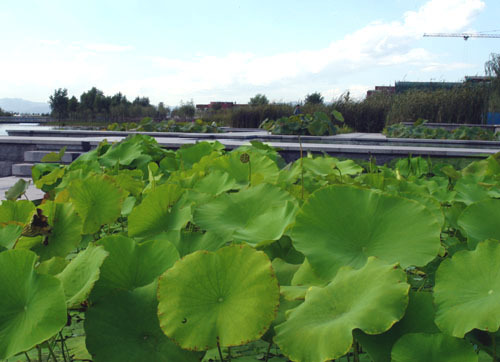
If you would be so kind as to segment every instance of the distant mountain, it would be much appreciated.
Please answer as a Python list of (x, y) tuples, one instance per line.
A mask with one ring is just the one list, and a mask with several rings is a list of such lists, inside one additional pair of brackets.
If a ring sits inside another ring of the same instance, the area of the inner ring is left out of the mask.
[(50, 107), (48, 103), (30, 101), (18, 98), (0, 98), (0, 108), (5, 111), (17, 113), (26, 113), (30, 114), (35, 113), (50, 113)]

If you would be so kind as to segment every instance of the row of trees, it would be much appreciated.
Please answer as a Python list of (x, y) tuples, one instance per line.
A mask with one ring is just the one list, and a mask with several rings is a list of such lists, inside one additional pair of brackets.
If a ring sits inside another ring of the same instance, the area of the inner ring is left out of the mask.
[[(315, 92), (311, 94), (307, 94), (305, 98), (304, 104), (322, 104), (324, 101), (324, 97), (319, 92)], [(267, 97), (263, 94), (258, 93), (253, 97), (250, 100), (248, 104), (251, 106), (261, 106), (268, 105), (269, 101)]]
[(67, 89), (60, 88), (55, 90), (53, 95), (49, 96), (49, 102), (52, 112), (52, 116), (61, 122), (66, 120), (75, 121), (102, 121), (119, 122), (137, 120), (145, 117), (149, 117), (157, 119), (166, 119), (170, 113), (170, 109), (161, 102), (157, 106), (151, 105), (148, 97), (136, 97), (133, 101), (129, 101), (125, 95), (118, 93), (112, 96), (105, 96), (103, 92), (93, 86), (89, 91), (82, 93), (78, 100), (74, 95), (69, 99)]

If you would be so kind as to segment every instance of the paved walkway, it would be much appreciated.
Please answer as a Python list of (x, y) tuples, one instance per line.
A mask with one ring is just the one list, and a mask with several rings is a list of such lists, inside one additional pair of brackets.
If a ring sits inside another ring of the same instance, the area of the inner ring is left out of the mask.
[[(0, 178), (0, 200), (5, 200), (5, 192), (17, 182), (17, 181), (22, 178), (13, 176), (6, 177)], [(38, 189), (31, 183), (26, 193), (27, 197), (31, 200), (35, 200), (43, 198), (44, 192)], [(27, 182), (30, 178), (24, 178)], [(24, 195), (22, 198), (24, 199)]]

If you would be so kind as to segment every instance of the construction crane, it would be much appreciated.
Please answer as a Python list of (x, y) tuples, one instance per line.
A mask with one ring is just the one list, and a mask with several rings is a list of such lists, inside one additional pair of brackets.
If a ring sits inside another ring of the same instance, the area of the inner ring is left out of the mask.
[(460, 37), (464, 39), (466, 41), (470, 38), (500, 38), (500, 34), (474, 33), (424, 33), (423, 37)]

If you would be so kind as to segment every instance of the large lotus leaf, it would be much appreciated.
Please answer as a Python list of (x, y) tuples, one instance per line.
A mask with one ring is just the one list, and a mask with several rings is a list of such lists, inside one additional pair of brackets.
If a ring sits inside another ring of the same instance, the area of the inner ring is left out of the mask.
[(0, 253), (0, 288), (1, 292), (0, 303), (0, 359), (5, 359), (20, 352), (28, 350), (56, 334), (65, 324), (67, 320), (65, 299), (62, 285), (58, 279), (49, 275), (41, 275), (35, 272), (36, 253), (25, 250), (11, 250)]
[(139, 244), (134, 240), (124, 236), (118, 235), (106, 237), (100, 240), (99, 244), (104, 246), (109, 255), (106, 259), (101, 267), (100, 278), (96, 284), (92, 295), (92, 299), (96, 299), (103, 294), (107, 293), (110, 289), (120, 289), (129, 290), (149, 284), (164, 272), (165, 270), (173, 265), (175, 261), (179, 259), (179, 255), (174, 245), (163, 240), (151, 240)]
[(125, 195), (122, 190), (118, 188), (104, 175), (97, 175), (82, 179), (73, 180), (68, 189), (73, 203), (77, 212), (81, 217), (83, 221), (83, 234), (91, 234), (97, 232), (102, 225), (114, 222), (120, 216), (122, 203)]
[(182, 146), (176, 153), (177, 158), (180, 160), (183, 169), (189, 169), (196, 163), (200, 161), (203, 157), (211, 154), (212, 152), (221, 150), (221, 145), (223, 149), (223, 146), (218, 142), (213, 143), (205, 142), (199, 142), (194, 145), (190, 145)]
[(81, 240), (82, 226), (82, 222), (80, 218), (76, 213), (71, 203), (57, 203), (48, 201), (39, 207), (43, 210), (43, 214), (48, 217), (48, 223), (50, 227), (50, 233), (44, 237), (44, 241), (35, 245), (32, 249), (40, 256), (41, 260), (46, 260), (56, 256), (65, 257), (78, 246)]
[(0, 226), (0, 250), (3, 246), (3, 248), (9, 249), (13, 248), (16, 242), (21, 235), (23, 229), (20, 225), (14, 224), (5, 224), (5, 226)]
[(193, 189), (198, 192), (213, 195), (217, 195), (221, 193), (235, 188), (236, 180), (226, 173), (218, 170), (211, 173), (200, 180), (194, 185)]
[(35, 206), (31, 201), (23, 200), (16, 201), (4, 200), (0, 206), (0, 225), (9, 223), (13, 221), (17, 222), (21, 224), (25, 224), (29, 222), (35, 210)]
[(198, 251), (183, 258), (161, 276), (158, 291), (158, 313), (161, 327), (166, 335), (173, 339), (183, 348), (193, 350), (206, 350), (216, 347), (218, 342), (223, 346), (241, 345), (260, 338), (266, 331), (275, 317), (279, 301), (279, 287), (270, 262), (265, 254), (245, 245), (235, 245), (222, 248), (216, 252)]
[(100, 267), (109, 253), (101, 246), (96, 246), (90, 243), (87, 248), (76, 256), (63, 271), (56, 276), (62, 283), (68, 308), (76, 306), (86, 300), (95, 283), (99, 279)]
[(458, 219), (458, 224), (465, 232), (467, 236), (469, 245), (472, 249), (480, 241), (490, 238), (500, 240), (499, 215), (500, 217), (500, 200), (496, 199), (492, 199), (471, 204), (461, 214)]
[(130, 291), (116, 291), (93, 303), (86, 314), (85, 322), (86, 342), (87, 348), (96, 362), (131, 361), (153, 361), (158, 362), (181, 361), (199, 361), (201, 356), (196, 353), (182, 350), (164, 335), (160, 328), (156, 311), (157, 307), (156, 290), (157, 283), (153, 282), (149, 285)]
[(478, 244), (474, 251), (457, 251), (452, 258), (444, 260), (440, 265), (436, 274), (434, 293), (434, 299), (437, 310), (435, 322), (442, 331), (450, 335), (461, 338), (468, 332), (475, 328), (491, 332), (497, 331), (500, 326), (500, 275), (497, 271), (500, 260), (500, 243), (495, 240), (488, 240)]
[(435, 312), (432, 297), (432, 293), (426, 292), (410, 292), (409, 297), (409, 303), (403, 318), (393, 326), (387, 332), (376, 335), (369, 335), (359, 330), (354, 330), (354, 336), (360, 343), (365, 351), (367, 351), (374, 362), (391, 362), (391, 351), (394, 344), (401, 336), (410, 333), (438, 333), (440, 332), (434, 322)]
[(206, 230), (222, 234), (231, 232), (235, 241), (243, 241), (254, 244), (264, 241), (276, 240), (280, 238), (286, 229), (293, 221), (296, 211), (295, 201), (289, 193), (277, 187), (267, 184), (263, 184), (240, 191), (237, 193), (223, 194), (211, 201), (198, 207), (194, 213), (194, 220), (195, 224)]
[(434, 362), (478, 362), (478, 356), (474, 350), (473, 346), (468, 342), (462, 339), (455, 338), (441, 333), (436, 334), (416, 333), (406, 334), (397, 341), (392, 350), (392, 362), (413, 362), (417, 361)]
[(130, 236), (148, 236), (171, 230), (179, 230), (184, 227), (191, 218), (191, 209), (188, 207), (183, 207), (177, 202), (182, 194), (182, 190), (178, 185), (172, 184), (163, 184), (148, 194), (142, 202), (133, 209), (129, 217), (129, 221), (128, 232)]
[(276, 335), (274, 339), (284, 354), (294, 361), (323, 361), (337, 358), (347, 353), (351, 348), (353, 341), (352, 331), (358, 328), (369, 334), (378, 334), (386, 331), (403, 316), (408, 303), (408, 296), (409, 286), (406, 282), (406, 274), (396, 265), (389, 265), (380, 260), (370, 256), (364, 267), (358, 270), (347, 267), (341, 268), (333, 280), (325, 288), (311, 287), (306, 295), (305, 302), (289, 313), (287, 321), (275, 327)]
[(454, 188), (456, 192), (455, 200), (465, 203), (466, 205), (470, 205), (472, 203), (484, 200), (490, 198), (488, 194), (488, 190), (478, 184), (480, 178), (473, 176), (469, 176), (458, 180)]
[[(240, 184), (246, 184), (250, 182), (251, 185), (257, 185), (264, 182), (272, 184), (276, 183), (279, 175), (279, 169), (276, 163), (267, 156), (258, 152), (244, 152), (237, 150), (235, 150), (227, 155), (218, 158), (213, 164), (213, 168), (219, 170), (226, 172)], [(249, 162), (245, 163), (241, 161), (241, 156), (246, 153), (249, 157)], [(251, 178), (249, 178), (249, 174), (251, 174)]]
[(130, 140), (116, 144), (109, 148), (105, 154), (100, 157), (99, 162), (104, 166), (108, 167), (112, 167), (117, 164), (124, 165), (129, 165), (135, 160), (142, 156), (142, 148), (140, 142), (134, 142)]
[(306, 201), (296, 218), (296, 222), (291, 235), (295, 247), (305, 255), (312, 267), (320, 277), (330, 280), (341, 266), (348, 265), (358, 268), (362, 267), (369, 256), (376, 256), (390, 263), (399, 262), (403, 268), (413, 265), (423, 266), (436, 257), (440, 247), (440, 234), (441, 228), (437, 220), (424, 205), (408, 199), (350, 186), (341, 186), (337, 185), (318, 190)]
[(418, 202), (426, 206), (430, 213), (434, 215), (438, 221), (440, 226), (443, 226), (445, 221), (445, 217), (440, 204), (436, 199), (432, 197), (427, 194), (421, 193), (412, 193), (404, 192), (399, 195)]

